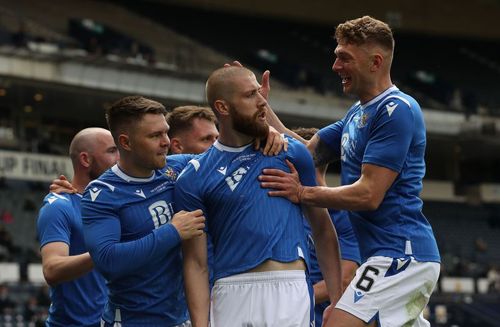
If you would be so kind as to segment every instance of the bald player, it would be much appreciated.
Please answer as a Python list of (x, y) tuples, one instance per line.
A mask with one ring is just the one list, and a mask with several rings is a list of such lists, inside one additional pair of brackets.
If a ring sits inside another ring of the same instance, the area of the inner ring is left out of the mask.
[(37, 220), (37, 231), (42, 259), (44, 277), (50, 288), (51, 304), (46, 326), (99, 326), (101, 316), (106, 300), (105, 283), (100, 274), (93, 270), (93, 263), (85, 247), (82, 231), (82, 222), (80, 208), (81, 194), (89, 182), (99, 176), (119, 160), (119, 153), (110, 132), (101, 128), (86, 128), (75, 135), (71, 143), (69, 152), (73, 167), (74, 173), (72, 184), (77, 192), (73, 194), (61, 194), (49, 193), (45, 198)]

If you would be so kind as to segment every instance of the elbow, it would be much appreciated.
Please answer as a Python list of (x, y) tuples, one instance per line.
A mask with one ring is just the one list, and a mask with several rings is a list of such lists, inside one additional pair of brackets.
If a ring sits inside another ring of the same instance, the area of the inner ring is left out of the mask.
[(378, 195), (380, 194), (376, 194), (373, 192), (368, 192), (363, 199), (363, 201), (360, 209), (362, 210), (369, 211), (374, 211), (378, 209), (382, 202), (383, 198), (383, 196)]
[(57, 286), (61, 281), (59, 277), (58, 279), (57, 273), (53, 267), (47, 266), (43, 266), (43, 272), (44, 278), (48, 285), (52, 287)]

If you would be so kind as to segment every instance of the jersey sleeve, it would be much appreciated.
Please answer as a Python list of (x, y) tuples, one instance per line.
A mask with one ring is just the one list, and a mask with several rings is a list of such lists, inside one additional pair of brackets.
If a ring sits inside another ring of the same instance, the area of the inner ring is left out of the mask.
[(392, 99), (387, 103), (382, 104), (378, 111), (371, 129), (363, 159), (363, 163), (368, 163), (373, 164), (387, 168), (399, 173), (402, 169), (413, 137), (414, 129), (414, 118), (412, 109), (409, 104), (402, 100), (398, 99)]
[(289, 148), (286, 154), (286, 158), (292, 162), (296, 169), (299, 175), (300, 180), (302, 185), (307, 186), (315, 186), (317, 185), (315, 169), (312, 157), (308, 149), (301, 143), (293, 139), (289, 139)]
[(196, 174), (195, 163), (190, 163), (181, 174), (178, 179), (176, 183), (174, 197), (175, 207), (176, 211), (184, 210), (187, 211), (192, 211), (200, 209), (206, 214), (206, 209), (203, 203), (200, 188), (201, 184), (199, 181), (193, 182), (196, 178)]
[(60, 198), (51, 203), (47, 201), (41, 209), (37, 221), (37, 232), (40, 248), (49, 243), (54, 242), (63, 242), (70, 245), (71, 230), (70, 213), (67, 207), (71, 205), (71, 201)]
[(344, 121), (340, 120), (319, 130), (317, 134), (322, 142), (328, 146), (332, 152), (339, 156), (340, 156), (341, 143), (343, 124), (344, 126)]
[(82, 212), (84, 236), (86, 245), (97, 268), (107, 279), (117, 278), (138, 270), (153, 258), (163, 254), (168, 250), (178, 245), (182, 239), (172, 224), (166, 224), (161, 226), (145, 236), (136, 240), (121, 243), (121, 227), (118, 208), (115, 208), (111, 189), (102, 188), (98, 196), (91, 197), (89, 190), (87, 188), (82, 201)]

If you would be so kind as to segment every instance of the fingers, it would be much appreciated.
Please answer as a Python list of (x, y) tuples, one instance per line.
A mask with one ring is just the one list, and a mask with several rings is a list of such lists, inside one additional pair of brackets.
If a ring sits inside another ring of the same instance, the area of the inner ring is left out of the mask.
[(257, 137), (254, 141), (254, 148), (256, 151), (259, 150), (261, 142), (262, 141), (258, 138)]
[(262, 188), (269, 188), (275, 190), (285, 190), (288, 188), (283, 183), (279, 182), (262, 182), (260, 183)]
[(275, 169), (267, 168), (262, 171), (264, 175), (260, 175), (259, 178), (266, 178), (269, 176), (277, 176), (282, 177), (286, 176), (287, 173), (282, 170), (278, 169)]
[(265, 146), (262, 152), (263, 152), (264, 156), (265, 154), (266, 156), (271, 154), (270, 149), (271, 151), (272, 145), (275, 142), (274, 137), (273, 135), (269, 134), (268, 133), (268, 138), (267, 138)]
[(283, 149), (286, 153), (288, 149), (288, 139), (286, 138), (284, 138), (284, 142)]
[(294, 165), (287, 159), (286, 158), (286, 162), (292, 174), (293, 174), (297, 173), (297, 171)]
[(243, 65), (238, 61), (233, 61), (232, 66), (243, 67)]

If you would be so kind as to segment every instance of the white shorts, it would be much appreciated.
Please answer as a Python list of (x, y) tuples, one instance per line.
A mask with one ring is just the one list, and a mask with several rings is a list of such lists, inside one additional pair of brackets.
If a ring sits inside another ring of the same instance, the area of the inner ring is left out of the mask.
[(210, 313), (211, 327), (294, 327), (310, 327), (314, 320), (312, 299), (304, 271), (289, 270), (287, 271), (277, 271), (248, 273), (240, 274), (220, 279), (215, 282), (211, 295), (211, 306)]
[(430, 326), (429, 322), (424, 319), (422, 313), (436, 285), (439, 276), (440, 264), (435, 262), (419, 262), (411, 258), (393, 259), (393, 258), (377, 256), (371, 258), (357, 269), (356, 275), (335, 307), (348, 312), (366, 322), (377, 319), (382, 327), (401, 326)]

